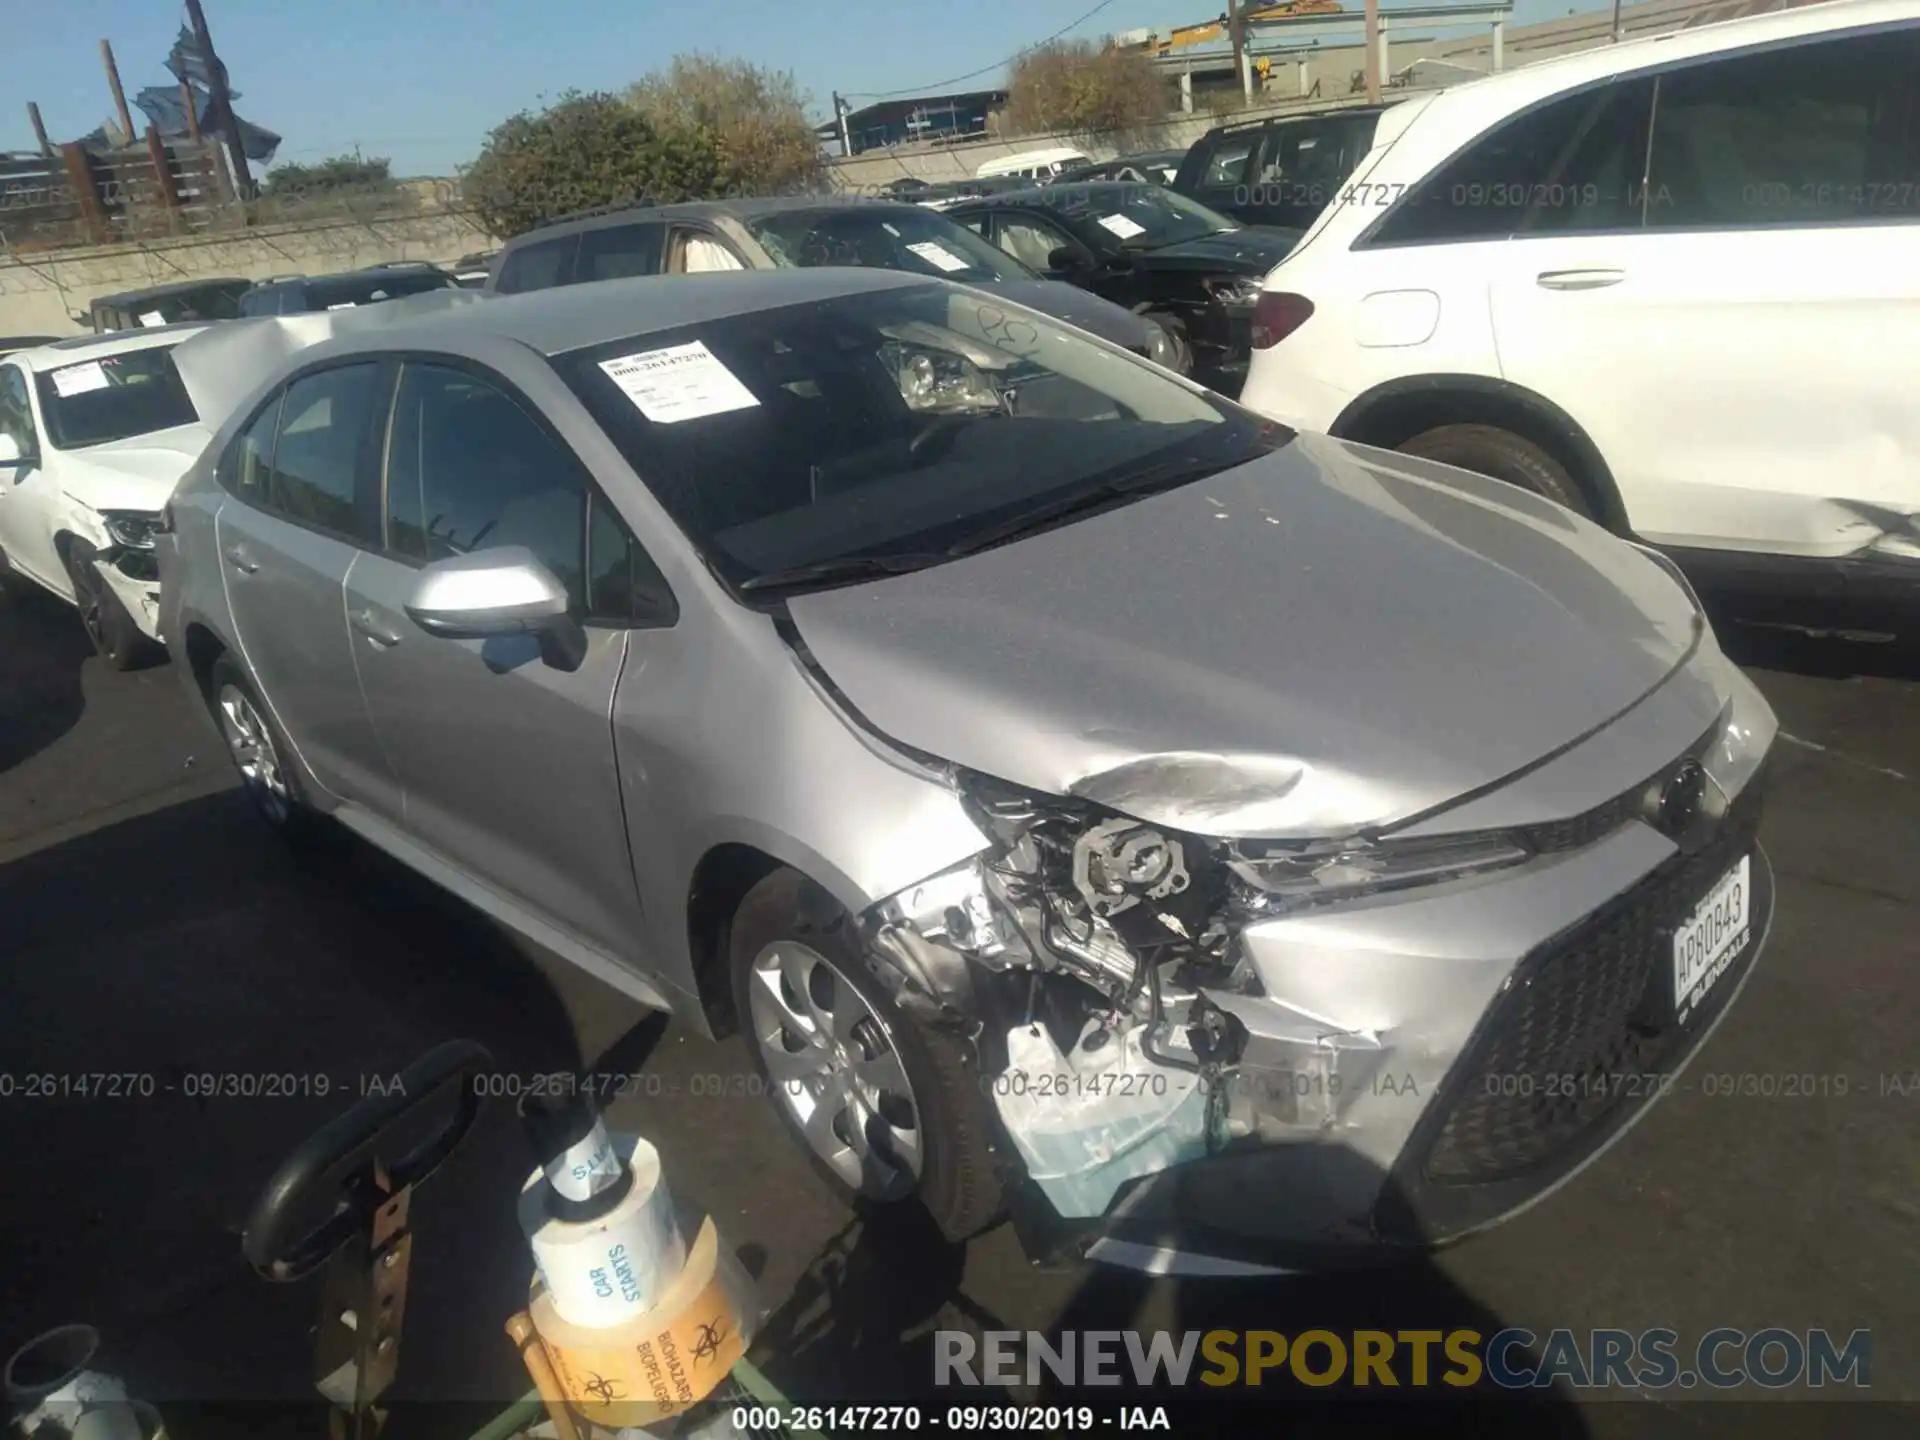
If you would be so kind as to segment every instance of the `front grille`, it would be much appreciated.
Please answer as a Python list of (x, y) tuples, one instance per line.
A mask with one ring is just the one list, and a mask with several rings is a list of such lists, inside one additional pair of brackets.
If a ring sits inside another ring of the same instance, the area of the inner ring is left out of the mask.
[[(1714, 836), (1692, 855), (1676, 855), (1627, 893), (1529, 956), (1516, 971), (1516, 982), (1496, 1003), (1459, 1066), (1452, 1105), (1424, 1162), (1425, 1178), (1438, 1185), (1478, 1184), (1515, 1178), (1558, 1157), (1622, 1105), (1640, 1104), (1659, 1088), (1656, 1077), (1677, 1059), (1685, 1034), (1676, 1023), (1670, 1000), (1671, 935), (1716, 881), (1755, 845), (1763, 779), (1756, 774), (1728, 812)], [(1760, 936), (1759, 928), (1717, 984), (1713, 1004), (1724, 1004), (1751, 960)]]
[(1582, 848), (1603, 838), (1642, 814), (1650, 793), (1655, 795), (1675, 773), (1691, 761), (1698, 761), (1721, 731), (1720, 721), (1716, 723), (1683, 753), (1646, 780), (1601, 805), (1574, 817), (1522, 827), (1519, 832), (1525, 843), (1536, 853), (1552, 853)]

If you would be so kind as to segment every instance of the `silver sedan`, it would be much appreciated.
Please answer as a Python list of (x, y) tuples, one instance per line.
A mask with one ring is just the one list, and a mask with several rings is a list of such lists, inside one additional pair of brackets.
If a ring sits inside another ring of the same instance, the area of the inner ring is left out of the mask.
[(918, 1198), (951, 1236), (1038, 1211), (1082, 1251), (1122, 1262), (1282, 1267), (1456, 1237), (1526, 1207), (1595, 1157), (1663, 1092), (1742, 990), (1771, 923), (1771, 872), (1754, 837), (1773, 715), (1719, 648), (1688, 585), (1664, 558), (1517, 489), (1408, 457), (1287, 431), (1123, 350), (980, 291), (881, 271), (811, 270), (638, 280), (222, 327), (181, 347), (177, 364), (198, 396), (224, 395), (217, 436), (173, 496), (161, 538), (162, 630), (269, 822), (293, 832), (324, 814), (624, 992), (704, 1029), (746, 1029), (762, 1087), (835, 1186), (874, 1199)]

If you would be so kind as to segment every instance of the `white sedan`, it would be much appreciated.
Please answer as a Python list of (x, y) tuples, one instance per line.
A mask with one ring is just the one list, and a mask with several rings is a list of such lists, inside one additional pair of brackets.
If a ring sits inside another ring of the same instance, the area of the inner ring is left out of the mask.
[(152, 547), (162, 510), (176, 483), (209, 439), (170, 355), (174, 347), (206, 326), (183, 324), (140, 331), (75, 337), (0, 358), (0, 568), (35, 582), (78, 608), (96, 650), (115, 669), (129, 669), (156, 652), (159, 585)]

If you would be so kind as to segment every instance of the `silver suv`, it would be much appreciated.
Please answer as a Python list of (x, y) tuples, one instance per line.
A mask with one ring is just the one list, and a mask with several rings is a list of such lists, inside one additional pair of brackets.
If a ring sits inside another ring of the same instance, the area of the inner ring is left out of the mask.
[[(1558, 1184), (1642, 1113), (1742, 990), (1771, 921), (1771, 874), (1756, 841), (1760, 769), (1775, 723), (1668, 564), (1525, 492), (1408, 457), (1288, 432), (1112, 345), (951, 283), (878, 271), (823, 269), (611, 282), (416, 312), (408, 301), (329, 321), (332, 337), (295, 347), (232, 412), (172, 500), (160, 540), (164, 633), (270, 823), (294, 828), (322, 811), (518, 931), (693, 1027), (742, 1026), (763, 1087), (826, 1174), (851, 1195), (920, 1198), (955, 1237), (992, 1221), (1010, 1192), (1040, 1199), (1096, 1255), (1166, 1264), (1168, 1248), (1260, 1266), (1448, 1237), (1491, 1223)], [(201, 389), (265, 347), (244, 321), (182, 346), (178, 364)]]

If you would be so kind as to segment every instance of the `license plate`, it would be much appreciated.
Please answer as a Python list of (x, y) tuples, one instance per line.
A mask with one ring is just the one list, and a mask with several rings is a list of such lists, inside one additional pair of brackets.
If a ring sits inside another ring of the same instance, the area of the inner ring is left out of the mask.
[(1673, 997), (1677, 1019), (1684, 1024), (1698, 1008), (1746, 944), (1750, 935), (1751, 857), (1744, 857), (1711, 888), (1688, 919), (1678, 926), (1673, 937)]

